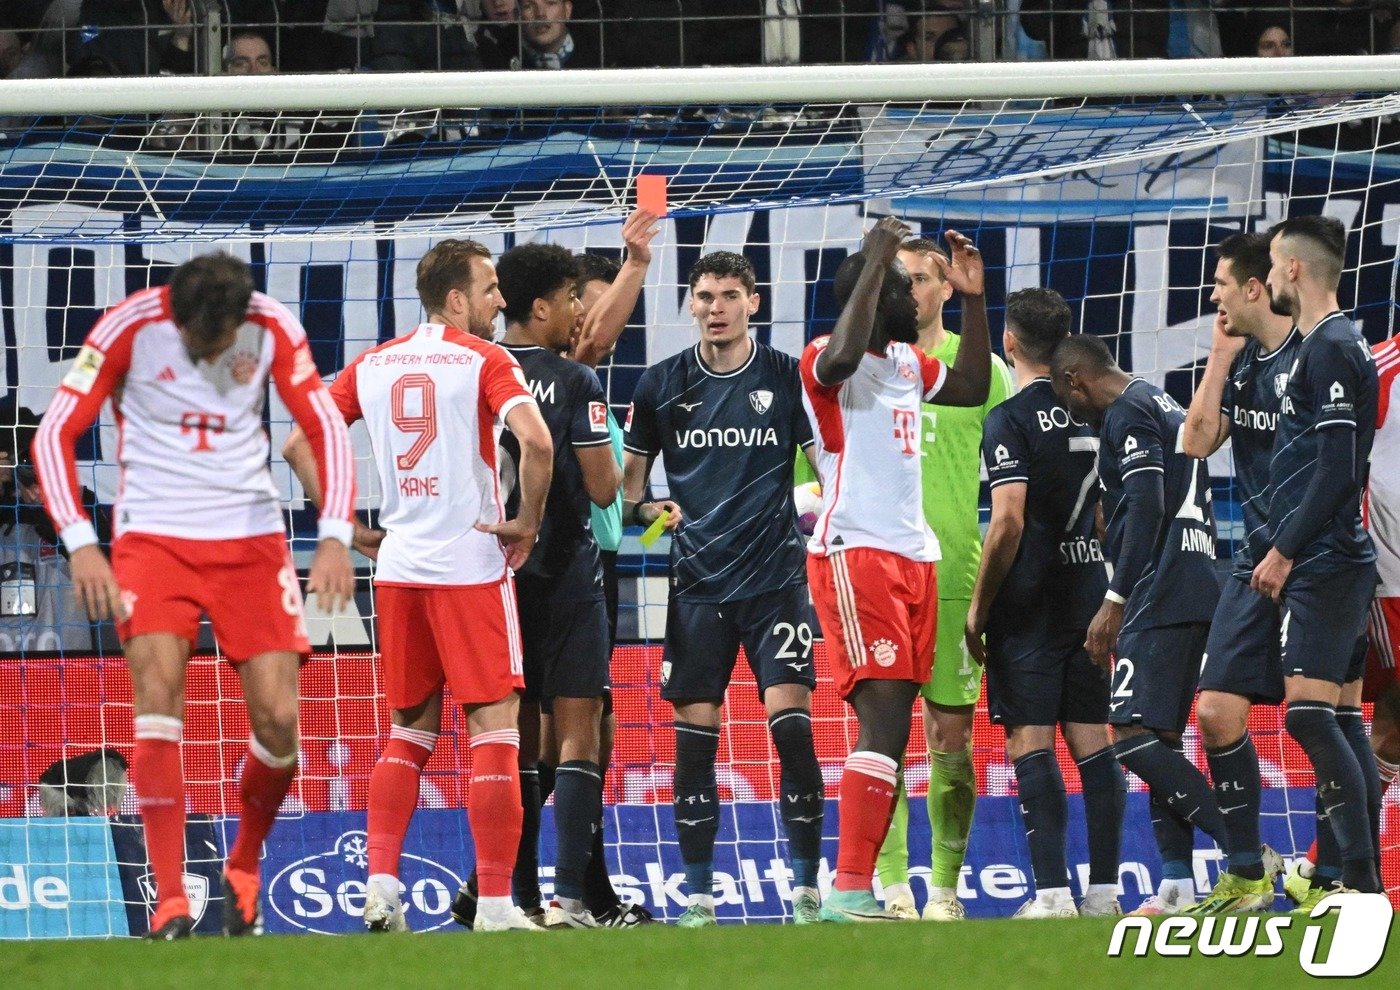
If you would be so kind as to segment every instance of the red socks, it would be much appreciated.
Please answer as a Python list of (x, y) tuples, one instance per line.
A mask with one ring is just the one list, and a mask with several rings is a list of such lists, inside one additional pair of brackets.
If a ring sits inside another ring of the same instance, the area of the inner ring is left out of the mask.
[(186, 904), (180, 914), (189, 914), (182, 878), (185, 856), (185, 796), (180, 749), (182, 721), (172, 717), (156, 715), (139, 715), (134, 720), (135, 747), (132, 773), (143, 823), (148, 857), (156, 880), (158, 909), (177, 898)]
[(418, 803), (421, 772), (433, 752), (437, 734), (395, 725), (390, 729), (390, 738), (371, 774), (368, 798), (368, 873), (372, 876), (379, 874), (398, 876), (401, 851), (406, 832)]
[(893, 759), (871, 751), (857, 751), (848, 755), (839, 788), (839, 841), (835, 890), (870, 892), (877, 857), (888, 831), (895, 804), (897, 764)]
[(511, 879), (522, 829), (522, 809), (519, 780), (519, 732), (513, 728), (480, 733), (471, 740), (473, 767), (468, 802), (468, 816), (475, 848), (480, 897), (510, 897)]
[(278, 811), (296, 773), (298, 752), (294, 747), (291, 754), (281, 757), (274, 756), (254, 737), (250, 737), (248, 754), (245, 759), (240, 782), (241, 813), (236, 839), (227, 859), (228, 868), (257, 875), (262, 844), (270, 831)]

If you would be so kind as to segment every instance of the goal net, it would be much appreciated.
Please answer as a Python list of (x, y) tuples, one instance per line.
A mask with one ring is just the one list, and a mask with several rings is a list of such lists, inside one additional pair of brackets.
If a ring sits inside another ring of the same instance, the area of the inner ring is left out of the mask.
[[(249, 260), (259, 286), (300, 315), (327, 380), (363, 350), (413, 327), (422, 317), (413, 282), (416, 260), (440, 237), (473, 236), (497, 252), (533, 239), (615, 256), (638, 174), (665, 175), (670, 207), (632, 324), (599, 372), (620, 421), (642, 369), (695, 343), (686, 273), (703, 252), (742, 251), (758, 272), (757, 339), (794, 353), (836, 319), (830, 278), (873, 217), (894, 213), (930, 237), (952, 227), (973, 236), (986, 260), (994, 339), (1008, 292), (1048, 284), (1070, 301), (1076, 329), (1103, 335), (1124, 367), (1188, 401), (1210, 341), (1213, 244), (1301, 212), (1334, 215), (1349, 229), (1342, 301), (1373, 343), (1393, 334), (1400, 253), (1400, 57), (1219, 62), (929, 66), (537, 74), (71, 81), (0, 92), (0, 317), (4, 338), (0, 436), (42, 411), (99, 312), (134, 291), (166, 281), (175, 264), (216, 248)], [(34, 505), (24, 450), (0, 509), (0, 938), (143, 933), (153, 891), (124, 765), (132, 752), (131, 686), (111, 627), (90, 626), (67, 601), (67, 565)], [(301, 772), (263, 855), (269, 930), (356, 931), (364, 896), (366, 785), (389, 724), (377, 671), (371, 569), (362, 557), (355, 608), (341, 616), (309, 615), (316, 656), (302, 671)], [(672, 715), (657, 693), (667, 597), (665, 541), (645, 552), (630, 530), (621, 548), (621, 641), (612, 663), (618, 735), (606, 786), (608, 864), (620, 892), (666, 918), (684, 909), (670, 800)], [(716, 895), (722, 919), (782, 920), (791, 879), (776, 805), (777, 765), (753, 681), (741, 661), (726, 706), (718, 777), (727, 803), (719, 836)], [(217, 927), (218, 868), (230, 840), (248, 728), (233, 675), (206, 629), (190, 672), (184, 755), (190, 814), (186, 881), (203, 928)], [(410, 922), (418, 930), (448, 927), (451, 893), (470, 868), (464, 723), (453, 715), (428, 767), (404, 862)], [(981, 705), (973, 735), (980, 799), (961, 892), (972, 915), (1008, 915), (1025, 899), (1030, 874), (1011, 767)], [(1311, 773), (1274, 709), (1257, 709), (1250, 722), (1265, 774), (1265, 840), (1293, 858), (1313, 837)], [(813, 721), (823, 772), (834, 783), (856, 730), (829, 682), (824, 649), (794, 632), (788, 647), (812, 659), (820, 676)], [(273, 460), (300, 566), (310, 561), (315, 521), (279, 451), (291, 419), (273, 391), (266, 406)], [(1151, 891), (1160, 867), (1137, 780), (1123, 839), (1124, 905)], [(922, 899), (928, 874), (927, 755), (916, 723), (907, 760), (915, 893)], [(80, 478), (98, 505), (110, 505), (119, 486), (111, 411), (79, 446)], [(1223, 562), (1241, 533), (1228, 447), (1211, 459)], [(1385, 883), (1400, 890), (1400, 811), (1391, 795), (1384, 810)], [(355, 430), (362, 513), (379, 504), (365, 436)], [(1070, 863), (1079, 890), (1087, 872), (1080, 803), (1072, 800)], [(1196, 863), (1201, 890), (1213, 882), (1218, 854), (1202, 845)], [(542, 844), (546, 896), (551, 885), (553, 837), (547, 808)], [(835, 802), (828, 803), (826, 860), (834, 866)], [(1192, 728), (1187, 753), (1205, 765)], [(1079, 778), (1060, 748), (1071, 790)]]

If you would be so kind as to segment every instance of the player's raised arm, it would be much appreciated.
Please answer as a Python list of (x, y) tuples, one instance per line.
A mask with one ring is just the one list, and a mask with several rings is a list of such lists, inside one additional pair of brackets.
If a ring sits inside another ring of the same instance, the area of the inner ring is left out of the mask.
[(1231, 363), (1242, 348), (1246, 338), (1226, 333), (1226, 314), (1218, 311), (1213, 326), (1211, 348), (1203, 374), (1189, 407), (1183, 433), (1183, 449), (1189, 456), (1204, 459), (1220, 448), (1230, 435), (1230, 419), (1222, 411)]
[(851, 377), (858, 368), (862, 356), (870, 346), (876, 320), (876, 313), (888, 268), (897, 256), (899, 248), (911, 231), (904, 223), (893, 217), (884, 217), (865, 234), (861, 251), (865, 262), (832, 331), (829, 344), (817, 357), (814, 372), (819, 383), (828, 386), (835, 385)]
[(109, 310), (95, 325), (51, 401), (36, 432), (32, 451), (45, 508), (69, 553), (74, 595), (94, 621), (123, 616), (120, 591), (91, 519), (83, 507), (76, 466), (76, 442), (95, 422), (103, 403), (122, 381), (130, 364), (131, 335), (127, 332), (150, 304), (140, 295)]
[(953, 365), (948, 368), (946, 379), (936, 395), (938, 404), (952, 406), (980, 406), (987, 400), (991, 381), (991, 349), (985, 295), (984, 265), (979, 251), (970, 239), (958, 232), (950, 230), (945, 235), (949, 248), (949, 259), (945, 260), (934, 251), (929, 255), (940, 269), (945, 279), (962, 298), (962, 325), (961, 340)]
[(626, 257), (614, 280), (587, 312), (571, 355), (573, 359), (593, 368), (609, 354), (624, 331), (640, 296), (651, 259), (651, 241), (660, 230), (657, 215), (643, 210), (634, 210), (622, 227), (622, 236), (626, 249)]

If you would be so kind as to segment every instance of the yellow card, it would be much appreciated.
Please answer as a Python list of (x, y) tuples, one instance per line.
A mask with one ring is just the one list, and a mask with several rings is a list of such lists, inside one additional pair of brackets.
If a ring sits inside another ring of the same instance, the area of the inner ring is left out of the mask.
[(663, 510), (653, 523), (649, 526), (639, 538), (642, 547), (648, 549), (658, 540), (664, 530), (669, 517), (669, 510)]

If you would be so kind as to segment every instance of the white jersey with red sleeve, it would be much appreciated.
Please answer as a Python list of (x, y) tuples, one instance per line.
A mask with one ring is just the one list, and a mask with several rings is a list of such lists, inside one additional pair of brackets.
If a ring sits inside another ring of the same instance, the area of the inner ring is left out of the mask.
[(174, 320), (167, 287), (138, 292), (111, 309), (96, 323), (47, 409), (35, 439), (34, 454), (47, 509), (70, 551), (97, 541), (96, 534), (79, 500), (74, 447), (110, 396), (117, 426), (120, 485), (114, 509), (116, 535), (133, 532), (200, 540), (220, 540), (286, 532), (282, 507), (268, 467), (269, 442), (262, 422), (269, 376), (289, 410), (312, 442), (325, 494), (319, 536), (351, 542), (355, 478), (348, 433), (318, 373), (299, 321), (277, 301), (255, 291), (233, 345), (213, 361), (192, 362)]
[(1363, 519), (1376, 548), (1379, 577), (1377, 597), (1400, 597), (1400, 338), (1392, 338), (1372, 348), (1379, 379), (1377, 423), (1372, 449), (1368, 483), (1363, 509)]
[(847, 380), (830, 386), (821, 382), (816, 371), (817, 358), (831, 340), (821, 336), (807, 345), (800, 363), (805, 409), (812, 424), (822, 492), (822, 508), (807, 549), (818, 557), (854, 547), (878, 548), (918, 561), (938, 561), (940, 545), (924, 519), (920, 437), (921, 403), (933, 400), (947, 379), (947, 366), (910, 345), (892, 341), (883, 355), (865, 353), (856, 372)]
[(497, 537), (475, 530), (476, 523), (497, 523), (506, 519), (495, 454), (498, 426), (516, 405), (533, 401), (517, 362), (503, 348), (453, 327), (424, 323), (410, 333), (362, 353), (337, 378), (330, 391), (346, 421), (365, 420), (382, 493), (379, 523), (387, 532), (379, 553), (375, 583), (399, 586), (478, 585), (501, 580), (506, 574), (505, 556)]

